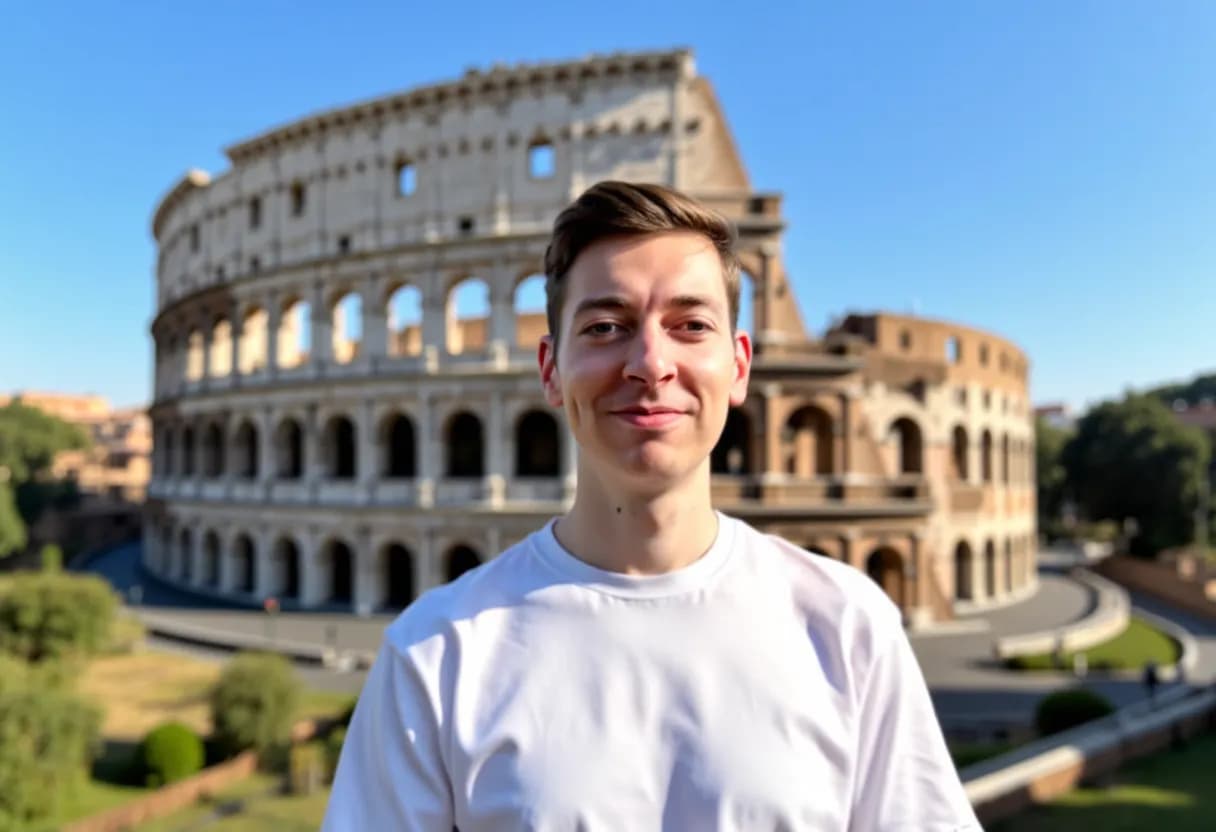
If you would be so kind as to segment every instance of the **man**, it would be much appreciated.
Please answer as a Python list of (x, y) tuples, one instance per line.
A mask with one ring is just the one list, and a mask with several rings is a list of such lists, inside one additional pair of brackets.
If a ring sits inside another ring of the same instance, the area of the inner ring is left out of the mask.
[(592, 187), (558, 217), (545, 260), (549, 333), (539, 345), (540, 377), (548, 402), (563, 409), (579, 449), (577, 493), (570, 511), (459, 580), (424, 594), (390, 626), (354, 714), (335, 779), (324, 830), (495, 830), (979, 830), (958, 780), (895, 606), (867, 576), (846, 565), (815, 556), (712, 509), (709, 459), (730, 408), (744, 401), (752, 356), (750, 337), (737, 329), (739, 271), (730, 224), (690, 199), (660, 186), (606, 182)]

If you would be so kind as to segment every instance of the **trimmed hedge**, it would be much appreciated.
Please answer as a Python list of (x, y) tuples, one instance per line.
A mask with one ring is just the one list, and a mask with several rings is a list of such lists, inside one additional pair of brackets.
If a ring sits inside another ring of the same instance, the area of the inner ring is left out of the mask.
[(29, 662), (40, 662), (68, 657), (94, 655), (107, 647), (118, 604), (118, 598), (108, 583), (96, 576), (52, 573), (22, 573), (13, 578), (8, 590), (0, 596), (0, 651)]
[(1041, 700), (1036, 710), (1035, 722), (1040, 735), (1045, 736), (1056, 734), (1093, 720), (1101, 718), (1113, 713), (1114, 707), (1110, 701), (1101, 695), (1082, 688), (1073, 688), (1053, 693)]
[(265, 653), (241, 653), (226, 665), (209, 698), (215, 738), (225, 754), (233, 755), (251, 747), (262, 753), (283, 749), (290, 741), (291, 731), (300, 697), (300, 683), (289, 661), (281, 655)]
[(92, 761), (100, 751), (101, 713), (97, 708), (70, 694), (54, 691), (30, 689), (0, 693), (0, 830), (22, 829), (32, 821), (55, 814), (65, 799), (87, 779)]
[(143, 782), (148, 786), (155, 788), (184, 779), (202, 770), (205, 762), (205, 753), (203, 741), (194, 731), (181, 723), (169, 722), (152, 729), (145, 737), (140, 746), (139, 757)]

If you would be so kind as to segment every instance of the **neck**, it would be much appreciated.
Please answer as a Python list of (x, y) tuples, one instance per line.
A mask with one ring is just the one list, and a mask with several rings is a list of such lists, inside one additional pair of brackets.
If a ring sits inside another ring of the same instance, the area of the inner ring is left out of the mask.
[(677, 570), (697, 560), (710, 548), (717, 536), (718, 522), (710, 497), (708, 461), (702, 468), (675, 487), (656, 494), (639, 494), (606, 482), (580, 467), (575, 501), (569, 512), (557, 521), (554, 532), (562, 546), (581, 560), (604, 570), (627, 574), (660, 574)]

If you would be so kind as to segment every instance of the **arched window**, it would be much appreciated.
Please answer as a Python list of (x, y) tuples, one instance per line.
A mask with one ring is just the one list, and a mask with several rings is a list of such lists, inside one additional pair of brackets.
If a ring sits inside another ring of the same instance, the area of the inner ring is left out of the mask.
[(399, 413), (394, 413), (385, 420), (382, 433), (382, 445), (385, 455), (384, 475), (390, 478), (411, 478), (416, 476), (416, 442), (414, 426), (409, 417)]
[(482, 560), (476, 550), (469, 546), (461, 544), (452, 547), (447, 553), (445, 560), (445, 574), (447, 581), (451, 582), (457, 579), (466, 572), (480, 565)]
[(985, 583), (986, 596), (989, 598), (995, 597), (997, 590), (997, 567), (995, 546), (992, 540), (986, 542), (984, 553)]
[(284, 598), (291, 599), (300, 599), (300, 561), (299, 550), (295, 542), (288, 538), (281, 538), (276, 542), (275, 553), (275, 559), (278, 570), (277, 592)]
[(413, 555), (404, 545), (394, 543), (385, 547), (383, 555), (385, 568), (386, 606), (392, 609), (401, 609), (409, 605), (414, 598)]
[(325, 432), (325, 458), (328, 477), (335, 479), (353, 479), (356, 474), (356, 460), (355, 429), (350, 419), (344, 416), (334, 416), (328, 421)]
[(454, 415), (448, 422), (445, 440), (447, 459), (447, 477), (480, 477), (484, 475), (483, 433), (480, 419), (465, 410)]
[(277, 328), (273, 335), (276, 340), (276, 359), (278, 367), (282, 369), (289, 369), (299, 366), (308, 360), (311, 342), (311, 305), (306, 301), (296, 298), (289, 298), (283, 306), (282, 315)]
[(899, 553), (892, 549), (883, 547), (872, 552), (866, 561), (866, 570), (868, 575), (881, 586), (893, 602), (902, 609), (903, 605), (903, 570), (902, 559)]
[(516, 323), (515, 342), (518, 347), (533, 350), (537, 347), (542, 337), (549, 332), (546, 316), (546, 280), (543, 274), (536, 274), (528, 277), (520, 282), (516, 288), (514, 300), (515, 319)]
[(993, 480), (993, 441), (991, 433), (986, 429), (982, 432), (981, 443), (981, 465), (982, 481), (990, 484)]
[(276, 474), (281, 479), (300, 479), (303, 474), (303, 448), (302, 431), (299, 424), (295, 419), (287, 418), (280, 423), (275, 435), (275, 452), (277, 465)]
[(362, 345), (362, 299), (358, 293), (351, 291), (339, 297), (335, 302), (331, 310), (331, 330), (332, 354), (335, 362), (339, 364), (347, 364), (359, 356)]
[(222, 476), (224, 469), (224, 441), (223, 432), (220, 426), (213, 422), (206, 427), (204, 435), (204, 475), (211, 478)]
[(891, 429), (891, 435), (897, 446), (897, 455), (900, 474), (918, 474), (923, 473), (923, 448), (921, 431), (916, 423), (907, 417), (903, 417), (894, 422)]
[(203, 550), (204, 560), (202, 581), (205, 586), (213, 588), (219, 588), (221, 570), (220, 566), (221, 556), (221, 549), (219, 539), (213, 531), (208, 531), (204, 536)]
[(960, 600), (969, 600), (973, 599), (974, 575), (974, 566), (972, 550), (966, 541), (959, 541), (955, 548), (954, 556), (955, 576), (955, 599)]
[(469, 277), (456, 284), (449, 293), (446, 305), (446, 315), (447, 351), (452, 355), (482, 352), (486, 349), (489, 341), (489, 322), (490, 310), (488, 285), (481, 279)]
[(234, 549), (234, 587), (237, 591), (245, 593), (253, 593), (256, 585), (255, 577), (256, 559), (254, 545), (248, 535), (242, 534), (236, 538)]
[(328, 599), (331, 603), (349, 605), (353, 597), (353, 552), (345, 542), (334, 540), (327, 545), (325, 558), (329, 568), (329, 595)]
[(803, 477), (830, 475), (833, 471), (834, 441), (831, 416), (819, 408), (808, 406), (795, 410), (786, 423), (782, 438), (785, 449), (786, 469), (788, 473)]
[(388, 346), (388, 356), (401, 357), (422, 354), (422, 312), (421, 291), (415, 286), (403, 285), (396, 288), (390, 295), (387, 306)]
[(516, 450), (515, 475), (521, 477), (549, 477), (558, 475), (560, 468), (559, 434), (557, 422), (552, 415), (543, 411), (533, 410), (524, 414), (518, 421), (516, 427)]
[(954, 479), (961, 482), (967, 482), (969, 478), (969, 444), (966, 430), (961, 426), (956, 426), (952, 432), (952, 474)]
[(723, 431), (711, 454), (711, 469), (712, 473), (739, 475), (752, 473), (752, 465), (750, 444), (751, 432), (750, 417), (740, 408), (730, 408)]
[(237, 431), (235, 441), (235, 459), (237, 475), (245, 479), (253, 479), (257, 477), (259, 469), (258, 446), (258, 436), (256, 427), (249, 421), (243, 421)]

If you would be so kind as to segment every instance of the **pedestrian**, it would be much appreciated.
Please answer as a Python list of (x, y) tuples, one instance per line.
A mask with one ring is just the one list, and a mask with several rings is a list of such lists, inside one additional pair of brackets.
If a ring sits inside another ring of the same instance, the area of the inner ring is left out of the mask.
[(487, 832), (505, 830), (980, 830), (948, 751), (897, 607), (862, 571), (802, 549), (712, 508), (709, 459), (731, 408), (745, 401), (752, 361), (751, 338), (738, 328), (739, 267), (730, 223), (685, 195), (659, 186), (606, 182), (593, 186), (558, 216), (545, 257), (548, 332), (537, 348), (540, 380), (549, 404), (563, 411), (578, 448), (576, 495), (569, 511), (458, 580), (423, 594), (388, 629), (349, 726), (323, 827), (325, 831)]
[(1159, 683), (1159, 675), (1157, 663), (1153, 660), (1149, 660), (1144, 664), (1143, 680), (1150, 702), (1155, 704), (1156, 700), (1156, 693)]

